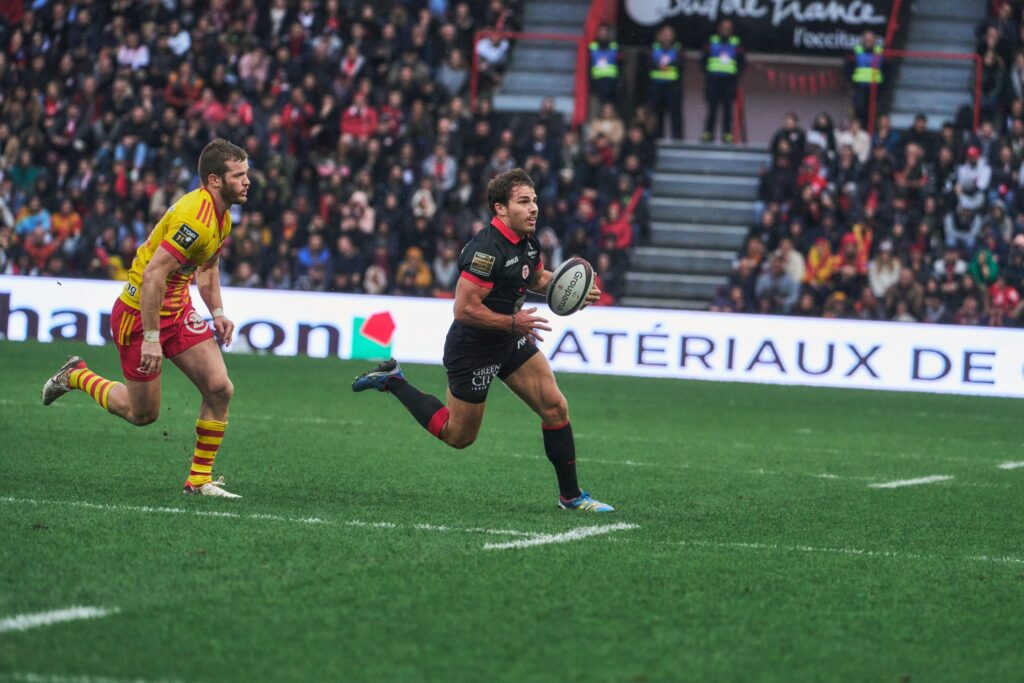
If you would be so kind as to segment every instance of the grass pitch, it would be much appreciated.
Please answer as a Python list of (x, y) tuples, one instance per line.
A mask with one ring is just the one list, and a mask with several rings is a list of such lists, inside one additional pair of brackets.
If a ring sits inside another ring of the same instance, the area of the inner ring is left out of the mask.
[[(80, 605), (119, 610), (104, 618), (0, 632), (0, 680), (401, 681), (987, 680), (1006, 681), (1024, 678), (1024, 469), (998, 466), (1024, 460), (1018, 404), (1010, 400), (604, 377), (562, 374), (559, 383), (569, 399), (583, 485), (620, 510), (606, 517), (557, 511), (554, 473), (544, 456), (538, 420), (503, 387), (494, 386), (481, 438), (467, 451), (452, 451), (425, 433), (391, 396), (350, 393), (349, 382), (368, 363), (298, 358), (228, 357), (237, 395), (216, 470), (244, 500), (237, 503), (181, 496), (180, 489), (189, 462), (198, 395), (175, 368), (166, 367), (161, 421), (142, 430), (122, 423), (76, 392), (45, 409), (38, 404), (41, 384), (70, 352), (82, 353), (99, 374), (120, 378), (115, 350), (65, 344), (2, 343), (0, 523), (5, 541), (0, 563), (0, 619)], [(484, 548), (611, 523), (636, 526), (563, 543), (490, 550)], [(419, 388), (442, 395), (445, 381), (440, 367), (409, 366), (406, 373)], [(952, 479), (886, 490), (869, 485), (939, 475)]]

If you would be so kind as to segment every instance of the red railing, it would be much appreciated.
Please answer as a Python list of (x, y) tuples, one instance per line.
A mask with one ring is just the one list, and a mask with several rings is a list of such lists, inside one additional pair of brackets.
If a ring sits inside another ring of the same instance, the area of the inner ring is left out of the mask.
[(890, 46), (900, 25), (900, 20), (902, 5), (902, 0), (894, 0), (890, 13), (883, 45)]
[(737, 86), (736, 94), (734, 103), (733, 132), (735, 143), (745, 143), (747, 140), (747, 131), (745, 113), (745, 95), (742, 87)]
[[(976, 54), (953, 53), (929, 51), (924, 51), (885, 49), (882, 55), (883, 59), (897, 58), (904, 59), (915, 59), (945, 61), (973, 61), (975, 65), (974, 104), (973, 111), (973, 127), (976, 131), (980, 123), (981, 90), (982, 82), (982, 61), (980, 56)], [(869, 119), (867, 129), (873, 135), (875, 126), (878, 92), (878, 84), (872, 81), (869, 105)], [(878, 66), (876, 55), (874, 66)], [(950, 112), (951, 116), (956, 112)]]

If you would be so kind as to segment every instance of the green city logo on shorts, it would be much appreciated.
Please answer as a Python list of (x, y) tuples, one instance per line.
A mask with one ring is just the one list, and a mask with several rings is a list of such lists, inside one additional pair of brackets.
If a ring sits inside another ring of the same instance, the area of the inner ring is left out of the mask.
[(353, 322), (351, 359), (386, 359), (390, 357), (394, 333), (396, 328), (394, 320), (390, 313), (386, 311), (372, 314), (368, 317), (354, 317)]

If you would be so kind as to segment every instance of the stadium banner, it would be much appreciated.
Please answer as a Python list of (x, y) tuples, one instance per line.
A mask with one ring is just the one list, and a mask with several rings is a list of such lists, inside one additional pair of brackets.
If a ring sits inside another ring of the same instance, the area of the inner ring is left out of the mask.
[(618, 39), (623, 44), (647, 47), (654, 41), (657, 28), (666, 21), (675, 28), (678, 39), (686, 49), (699, 49), (716, 30), (718, 21), (723, 18), (732, 18), (738, 35), (749, 52), (792, 53), (823, 55), (840, 55), (852, 50), (865, 30), (874, 30), (877, 34), (884, 35), (894, 0), (623, 0), (619, 14)]
[[(854, 321), (621, 308), (589, 308), (565, 318), (547, 314), (553, 329), (539, 346), (557, 371), (762, 383), (1024, 397), (1024, 330)], [(407, 362), (440, 364), (445, 335), (452, 318), (452, 300), (224, 288), (225, 311), (236, 324), (238, 341), (229, 351), (324, 357), (379, 359), (393, 356)], [(109, 311), (123, 284), (115, 282), (0, 276), (0, 334), (11, 340), (79, 340), (98, 345), (110, 342)], [(194, 292), (198, 310), (207, 313)]]

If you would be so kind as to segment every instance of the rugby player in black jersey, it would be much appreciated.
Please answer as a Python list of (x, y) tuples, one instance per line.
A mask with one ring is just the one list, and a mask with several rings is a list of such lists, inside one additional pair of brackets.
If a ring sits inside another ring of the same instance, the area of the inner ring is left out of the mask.
[[(463, 248), (459, 261), (461, 274), (456, 288), (453, 321), (446, 339), (443, 361), (448, 377), (447, 405), (410, 385), (396, 360), (390, 359), (356, 378), (351, 388), (357, 392), (373, 389), (393, 394), (430, 433), (454, 448), (462, 449), (474, 443), (482, 423), (488, 389), (496, 376), (541, 417), (545, 452), (555, 469), (560, 493), (558, 506), (564, 509), (603, 512), (614, 511), (611, 506), (595, 500), (577, 484), (574, 443), (566, 399), (560, 391), (548, 361), (535, 345), (542, 331), (550, 331), (545, 318), (535, 315), (537, 308), (522, 309), (527, 290), (545, 292), (553, 273), (545, 269), (535, 232), (538, 213), (537, 197), (531, 177), (522, 169), (513, 169), (494, 178), (487, 187), (488, 205), (494, 216), (492, 222)], [(587, 296), (588, 303), (596, 301), (601, 291), (595, 286)]]

